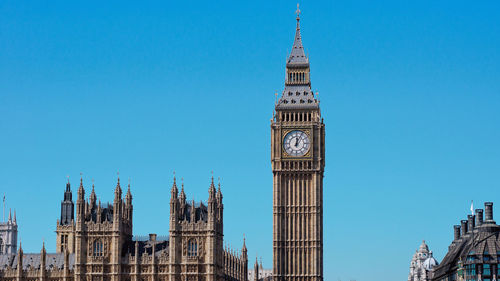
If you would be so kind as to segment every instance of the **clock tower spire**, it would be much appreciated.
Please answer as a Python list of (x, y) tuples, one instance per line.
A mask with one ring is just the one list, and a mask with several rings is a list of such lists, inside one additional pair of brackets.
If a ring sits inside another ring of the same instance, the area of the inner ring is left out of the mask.
[(320, 110), (319, 102), (311, 88), (309, 59), (305, 54), (300, 31), (300, 11), (297, 6), (297, 26), (292, 50), (286, 62), (286, 76), (284, 89), (281, 96), (275, 106), (275, 114), (271, 122), (271, 157), (273, 176), (273, 281), (293, 281), (297, 280), (314, 281), (323, 281), (323, 179), (325, 160), (325, 127)]

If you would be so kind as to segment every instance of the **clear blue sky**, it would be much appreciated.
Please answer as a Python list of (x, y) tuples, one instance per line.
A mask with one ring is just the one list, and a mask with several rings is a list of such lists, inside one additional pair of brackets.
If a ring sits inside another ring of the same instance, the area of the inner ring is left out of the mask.
[[(112, 201), (118, 169), (124, 182), (131, 177), (134, 200), (134, 234), (168, 234), (169, 194), (174, 169), (184, 179), (188, 198), (206, 201), (211, 169), (222, 178), (225, 207), (225, 240), (239, 248), (245, 232), (251, 261), (262, 254), (266, 268), (272, 265), (272, 176), (270, 164), (270, 124), (275, 92), (283, 90), (285, 61), (294, 39), (296, 1), (140, 1), (4, 1), (0, 2), (0, 193), (7, 192), (7, 207), (16, 208), (23, 248), (28, 252), (38, 252), (44, 238), (50, 251), (55, 251), (55, 230), (67, 174), (75, 192), (81, 171), (88, 191), (93, 177), (101, 201)], [(438, 260), (442, 259), (452, 238), (452, 226), (467, 215), (471, 199), (478, 205), (493, 200), (500, 221), (500, 82), (500, 2), (494, 1), (302, 1), (302, 40), (310, 57), (313, 89), (319, 91), (327, 136), (324, 211), (325, 280), (393, 281), (406, 279), (411, 255), (425, 238)]]

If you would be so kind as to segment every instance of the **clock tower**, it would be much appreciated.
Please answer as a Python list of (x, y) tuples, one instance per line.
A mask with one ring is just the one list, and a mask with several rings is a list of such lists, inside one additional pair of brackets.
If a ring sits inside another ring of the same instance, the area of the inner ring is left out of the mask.
[(297, 24), (295, 37), (291, 53), (286, 62), (286, 75), (284, 91), (275, 105), (275, 113), (271, 122), (271, 156), (273, 175), (273, 281), (323, 281), (323, 179), (325, 160), (325, 129), (317, 96), (311, 89), (309, 60), (305, 54), (301, 39), (299, 9), (297, 9)]

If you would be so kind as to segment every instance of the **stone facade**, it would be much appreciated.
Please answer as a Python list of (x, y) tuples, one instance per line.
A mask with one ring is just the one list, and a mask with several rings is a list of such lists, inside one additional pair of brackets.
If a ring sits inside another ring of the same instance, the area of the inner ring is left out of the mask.
[(18, 228), (15, 210), (13, 218), (10, 209), (9, 211), (9, 216), (7, 221), (0, 223), (0, 254), (11, 254), (17, 252), (17, 244)]
[(410, 265), (410, 270), (409, 274), (408, 281), (430, 281), (430, 272), (434, 267), (438, 265), (437, 260), (433, 257), (433, 253), (429, 249), (424, 240), (419, 248), (415, 253), (412, 258)]
[(123, 198), (119, 178), (115, 188), (114, 201), (108, 205), (97, 202), (93, 184), (89, 198), (85, 198), (85, 190), (81, 179), (76, 202), (76, 216), (72, 216), (73, 206), (70, 184), (67, 184), (64, 199), (61, 206), (61, 217), (57, 222), (57, 248), (55, 254), (47, 254), (44, 246), (39, 254), (24, 254), (21, 245), (18, 252), (0, 255), (0, 280), (11, 281), (184, 281), (192, 280), (203, 281), (247, 281), (248, 263), (247, 249), (244, 240), (241, 251), (230, 250), (223, 247), (223, 207), (220, 183), (217, 191), (212, 178), (207, 202), (187, 202), (183, 184), (179, 195), (175, 178), (171, 189), (169, 231), (169, 236), (161, 239), (155, 234), (150, 234), (147, 239), (132, 236), (133, 214), (132, 196), (129, 185), (126, 194)]
[(294, 43), (286, 65), (286, 78), (284, 91), (275, 105), (275, 113), (271, 122), (271, 157), (273, 176), (273, 277), (275, 281), (323, 281), (323, 179), (325, 160), (325, 127), (321, 113), (317, 96), (311, 89), (309, 60), (305, 54), (301, 38), (298, 11), (296, 32)]

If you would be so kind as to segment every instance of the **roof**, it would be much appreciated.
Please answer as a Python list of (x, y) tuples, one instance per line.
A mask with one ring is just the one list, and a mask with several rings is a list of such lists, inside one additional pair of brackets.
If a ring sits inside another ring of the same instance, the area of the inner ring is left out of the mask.
[[(53, 253), (51, 254), (46, 254), (46, 263), (45, 267), (47, 271), (48, 270), (56, 269), (60, 270), (64, 268), (64, 253)], [(23, 270), (26, 270), (30, 268), (40, 269), (41, 259), (41, 254), (37, 253), (24, 253), (23, 256)], [(14, 254), (6, 254), (0, 255), (0, 269), (4, 269), (8, 267), (15, 269), (17, 269), (18, 261), (18, 253)], [(75, 259), (74, 254), (69, 254), (69, 267), (70, 271), (73, 268)]]
[(287, 63), (287, 67), (302, 66), (308, 66), (309, 62), (307, 57), (305, 54), (304, 48), (302, 42), (300, 30), (300, 18), (301, 17), (297, 16), (297, 24), (295, 36), (294, 41), (290, 55), (288, 58)]
[(493, 260), (497, 260), (500, 255), (500, 226), (493, 224), (483, 224), (464, 236), (462, 236), (459, 240), (453, 241), (448, 252), (439, 266), (435, 267), (434, 272), (434, 278), (449, 274), (456, 269), (458, 262), (461, 261), (465, 264), (469, 263), (476, 263), (476, 261), (483, 261), (485, 256), (489, 257)]
[(319, 108), (319, 102), (314, 96), (314, 94), (309, 85), (286, 85), (281, 97), (276, 105), (276, 109), (310, 109)]
[[(308, 77), (303, 83), (289, 83), (285, 82), (285, 88), (282, 93), (281, 98), (277, 101), (276, 108), (277, 110), (290, 109), (315, 109), (319, 108), (319, 102), (315, 97), (310, 85)], [(309, 69), (309, 60), (305, 54), (300, 31), (300, 17), (297, 15), (297, 26), (292, 50), (287, 60), (286, 66), (287, 70), (299, 68), (300, 69)], [(296, 13), (300, 13), (299, 9)]]
[(135, 255), (135, 246), (137, 242), (139, 252), (139, 256), (141, 256), (145, 253), (152, 256), (153, 246), (155, 251), (155, 256), (159, 256), (163, 253), (169, 254), (169, 240), (158, 240), (154, 241), (150, 240), (145, 241), (141, 241), (127, 241), (124, 246), (124, 250), (123, 255), (128, 254)]

